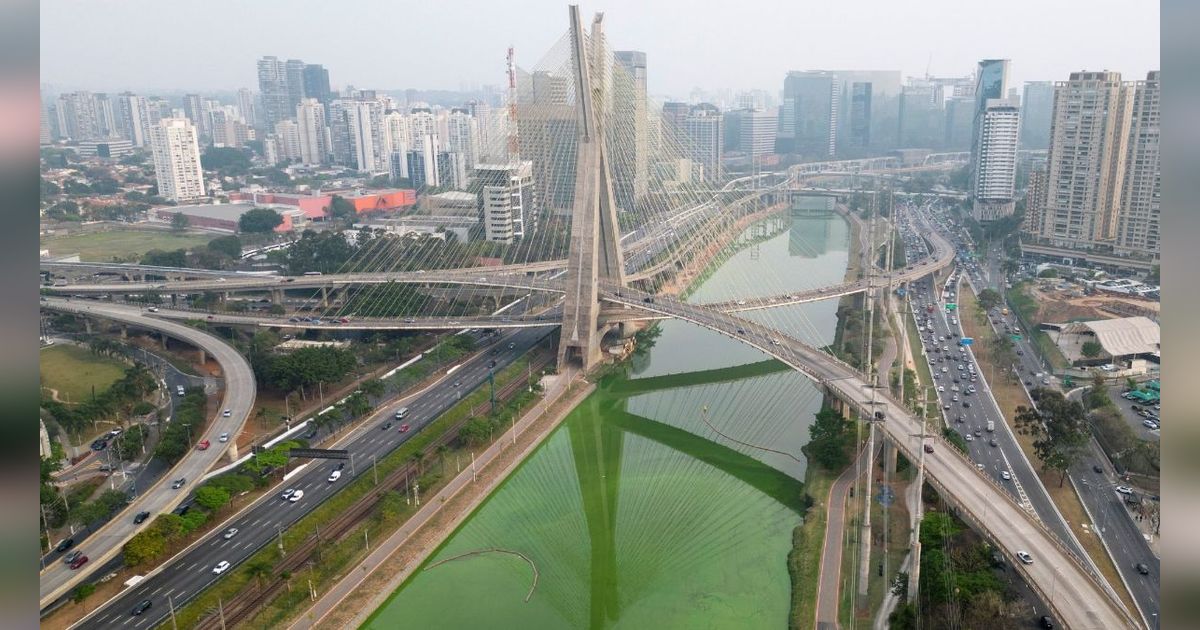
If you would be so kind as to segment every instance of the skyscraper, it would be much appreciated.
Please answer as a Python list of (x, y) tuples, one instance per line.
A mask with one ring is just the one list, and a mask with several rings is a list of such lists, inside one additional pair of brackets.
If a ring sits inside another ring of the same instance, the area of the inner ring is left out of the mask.
[(1119, 72), (1083, 72), (1071, 73), (1069, 81), (1056, 82), (1048, 160), (1047, 199), (1040, 234), (1051, 246), (1088, 249), (1113, 240), (1116, 234), (1116, 213), (1120, 205), (1134, 89), (1122, 81)]
[(294, 111), (294, 105), (289, 105), (289, 94), (287, 70), (284, 63), (274, 56), (265, 56), (258, 61), (258, 74), (259, 88), (262, 104), (262, 124), (268, 129), (273, 129), (276, 122), (289, 118)]
[(1050, 81), (1033, 81), (1025, 83), (1021, 106), (1022, 111), (1021, 132), (1021, 149), (1046, 149), (1049, 145), (1050, 130), (1054, 95), (1054, 83)]
[(1118, 221), (1116, 246), (1119, 252), (1157, 258), (1160, 251), (1160, 202), (1161, 186), (1159, 150), (1161, 93), (1159, 71), (1150, 71), (1145, 80), (1135, 84), (1130, 133), (1125, 164), (1124, 188)]
[(295, 120), (281, 120), (275, 124), (275, 136), (277, 155), (279, 162), (300, 160), (302, 156), (301, 150), (300, 129)]
[(1006, 95), (1009, 60), (1005, 59), (986, 59), (979, 62), (976, 73), (976, 80), (974, 93), (975, 103), (973, 119), (970, 170), (972, 180), (975, 180), (975, 172), (978, 166), (980, 131), (983, 120), (984, 111), (989, 100), (1004, 99)]
[(721, 159), (724, 149), (724, 125), (722, 113), (716, 106), (708, 103), (703, 103), (693, 107), (684, 121), (683, 128), (688, 141), (689, 157), (703, 166), (705, 180), (715, 183), (722, 179), (722, 168)]
[(437, 157), (440, 152), (440, 144), (436, 135), (429, 134), (420, 137), (408, 154), (409, 177), (414, 188), (441, 187), (441, 180), (438, 170), (438, 161)]
[(205, 195), (203, 174), (200, 159), (196, 129), (191, 122), (183, 118), (167, 118), (159, 121), (152, 129), (150, 138), (159, 194), (165, 198), (177, 201), (199, 198)]
[(535, 206), (532, 161), (514, 162), (502, 164), (478, 164), (475, 170), (475, 177), (480, 183), (480, 202), (486, 240), (511, 244), (514, 240), (526, 236), (526, 223), (532, 223), (531, 213)]
[(646, 54), (641, 51), (614, 51), (615, 61), (612, 84), (613, 121), (609, 126), (609, 141), (614, 192), (618, 208), (628, 211), (633, 209), (646, 196), (648, 189), (648, 153), (647, 136), (648, 118)]
[(780, 149), (813, 157), (831, 157), (836, 153), (839, 116), (841, 105), (841, 83), (833, 72), (822, 71), (788, 72), (784, 85), (783, 101), (785, 106), (780, 112), (778, 137), (780, 142)]
[(346, 110), (346, 123), (353, 148), (354, 166), (361, 173), (374, 173), (388, 170), (387, 162), (379, 154), (380, 145), (379, 138), (382, 119), (382, 108), (377, 101), (355, 101)]
[(146, 132), (148, 128), (146, 125), (147, 107), (145, 98), (128, 92), (118, 95), (116, 108), (117, 114), (117, 122), (120, 136), (131, 141), (137, 147), (145, 146), (147, 142)]
[(1016, 160), (1019, 135), (1019, 108), (1013, 101), (1006, 99), (989, 99), (985, 102), (978, 129), (978, 137), (975, 141), (978, 153), (975, 157), (972, 192), (973, 201), (972, 216), (976, 221), (985, 222), (1009, 216), (1014, 212), (1014, 191), (1016, 175)]
[(733, 148), (752, 156), (758, 156), (773, 153), (778, 125), (776, 113), (760, 110), (737, 110), (724, 114), (726, 127), (724, 143), (727, 150)]
[(323, 105), (317, 98), (305, 98), (297, 106), (296, 111), (299, 139), (299, 149), (301, 162), (310, 165), (317, 165), (325, 163), (328, 151), (325, 145), (325, 110)]
[(945, 125), (942, 92), (939, 86), (923, 81), (917, 81), (903, 86), (899, 100), (898, 127), (898, 148), (938, 148), (944, 139)]
[[(480, 146), (478, 121), (465, 109), (454, 108), (446, 118), (447, 128), (446, 149), (459, 155), (464, 169), (468, 172), (472, 170), (478, 160), (479, 144)], [(463, 185), (465, 180), (458, 184)]]
[(77, 141), (103, 138), (96, 115), (96, 108), (94, 95), (86, 90), (59, 95), (56, 110), (60, 133), (63, 138)]
[(1045, 164), (1041, 164), (1030, 171), (1025, 198), (1025, 211), (1021, 229), (1026, 234), (1036, 235), (1040, 232), (1046, 205), (1047, 179)]
[(303, 90), (302, 88), (303, 98), (314, 98), (323, 106), (327, 107), (332, 97), (328, 70), (319, 64), (305, 64), (302, 71)]
[(184, 111), (185, 115), (192, 123), (196, 127), (200, 137), (207, 138), (211, 136), (208, 122), (203, 110), (203, 98), (198, 94), (193, 93), (184, 95)]
[(243, 122), (247, 125), (254, 127), (257, 123), (256, 108), (254, 102), (254, 96), (250, 90), (246, 88), (240, 88), (237, 93), (238, 101), (238, 108)]
[(285, 75), (285, 81), (288, 98), (288, 107), (286, 111), (286, 116), (290, 117), (294, 112), (296, 107), (305, 96), (305, 78), (304, 73), (306, 64), (302, 60), (290, 59), (284, 63)]

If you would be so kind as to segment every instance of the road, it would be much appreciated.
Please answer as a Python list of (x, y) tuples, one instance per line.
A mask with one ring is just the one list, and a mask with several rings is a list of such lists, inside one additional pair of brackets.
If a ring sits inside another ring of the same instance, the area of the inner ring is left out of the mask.
[[(467, 393), (485, 383), (490, 372), (508, 365), (546, 337), (553, 327), (524, 329), (502, 335), (494, 346), (495, 353), (482, 353), (416, 396), (381, 409), (359, 428), (329, 447), (349, 450), (353, 457), (342, 472), (342, 478), (334, 483), (326, 481), (335, 464), (314, 459), (305, 468), (240, 512), (214, 532), (153, 571), (137, 585), (95, 611), (75, 627), (82, 628), (153, 628), (169, 616), (170, 605), (178, 607), (220, 578), (211, 571), (215, 564), (223, 560), (236, 566), (274, 540), (285, 530), (359, 475), (372, 475), (372, 458), (382, 458), (416, 435)], [(404, 421), (411, 427), (408, 432), (399, 432), (400, 422), (385, 431), (380, 423), (392, 417), (399, 405), (409, 408)], [(305, 491), (303, 498), (296, 502), (281, 500), (279, 492), (284, 486)], [(154, 606), (140, 617), (129, 614), (135, 604), (149, 598)], [(221, 535), (230, 526), (240, 530), (235, 537), (227, 540)], [(497, 368), (488, 368), (491, 360), (497, 361)]]
[[(125, 475), (119, 472), (111, 446), (84, 460), (78, 465), (54, 474), (55, 481), (64, 481), (80, 476), (107, 474), (109, 488), (125, 490), (135, 497), (141, 488), (150, 487), (170, 469), (166, 462), (153, 456), (143, 465)], [(173, 395), (177, 386), (190, 387), (202, 384), (203, 379), (185, 374), (160, 357), (141, 348), (130, 351), (129, 356), (151, 367), (165, 385), (168, 405), (165, 420), (173, 417), (177, 397)], [(85, 527), (70, 536), (80, 548), (93, 531), (91, 527)], [(42, 558), (43, 563), (48, 563), (70, 552), (53, 551)], [(149, 446), (156, 438), (157, 427), (149, 426), (151, 437), (147, 439)], [(102, 473), (98, 469), (104, 464), (118, 472)], [(56, 337), (56, 341), (70, 343), (75, 341)]]
[(845, 517), (848, 495), (858, 472), (870, 474), (871, 463), (883, 448), (880, 442), (869, 459), (865, 446), (856, 459), (835, 481), (831, 487), (826, 509), (826, 522), (818, 583), (816, 610), (816, 629), (821, 630), (837, 628), (841, 586), (845, 532)]
[[(1088, 452), (1068, 473), (1074, 483), (1093, 522), (1090, 527), (1097, 529), (1135, 603), (1145, 626), (1153, 628), (1160, 610), (1160, 562), (1134, 521), (1120, 494), (1114, 490), (1121, 482), (1097, 443), (1093, 439)], [(1002, 251), (997, 247), (989, 252), (988, 258), (964, 276), (976, 292), (989, 287), (1003, 294), (1006, 280), (1001, 269)], [(1042, 384), (1035, 374), (1047, 372), (1047, 367), (1038, 356), (1027, 335), (1022, 334), (1015, 344), (1022, 385), (1029, 389)], [(1020, 325), (1014, 314), (1005, 315), (997, 309), (990, 313), (988, 322), (999, 335)], [(1141, 575), (1136, 568), (1139, 563), (1147, 566), (1149, 575)], [(1119, 406), (1127, 401), (1114, 397)], [(1094, 472), (1097, 465), (1102, 472)]]
[[(84, 303), (48, 298), (41, 302), (42, 309), (93, 315), (158, 331), (201, 348), (220, 364), (226, 386), (220, 409), (231, 409), (231, 417), (224, 417), (218, 409), (199, 439), (209, 439), (214, 446), (204, 451), (192, 450), (171, 469), (169, 476), (154, 483), (103, 527), (88, 537), (88, 544), (75, 547), (89, 557), (89, 562), (74, 572), (61, 562), (53, 562), (40, 575), (40, 607), (44, 608), (66, 594), (96, 570), (117, 557), (128, 539), (151, 523), (152, 518), (139, 525), (133, 523), (133, 516), (142, 511), (157, 514), (171, 511), (194, 490), (203, 474), (225, 454), (217, 438), (220, 433), (228, 431), (232, 435), (239, 433), (249, 414), (256, 396), (256, 384), (250, 365), (236, 350), (220, 339), (191, 327), (148, 317), (139, 308), (92, 302)], [(171, 489), (171, 481), (180, 478), (187, 480), (181, 489)]]

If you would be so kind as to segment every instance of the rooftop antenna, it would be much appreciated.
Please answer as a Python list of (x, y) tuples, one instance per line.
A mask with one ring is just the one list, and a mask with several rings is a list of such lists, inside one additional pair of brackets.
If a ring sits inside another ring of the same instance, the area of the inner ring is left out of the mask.
[(516, 69), (514, 57), (514, 48), (510, 45), (507, 50), (507, 69), (509, 85), (508, 104), (509, 129), (508, 138), (508, 156), (510, 161), (519, 161), (519, 150), (517, 120), (517, 98)]

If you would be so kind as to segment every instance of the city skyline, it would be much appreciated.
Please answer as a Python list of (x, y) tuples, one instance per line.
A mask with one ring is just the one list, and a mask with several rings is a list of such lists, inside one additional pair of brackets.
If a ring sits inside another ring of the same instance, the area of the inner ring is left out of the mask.
[[(503, 5), (462, 6), (370, 4), (352, 13), (313, 3), (287, 3), (287, 8), (311, 17), (286, 30), (269, 27), (280, 19), (279, 2), (266, 2), (243, 6), (221, 1), (200, 6), (149, 4), (140, 0), (111, 5), (91, 5), (54, 0), (42, 4), (41, 80), (61, 90), (221, 91), (256, 85), (254, 61), (265, 55), (304, 59), (328, 67), (332, 85), (397, 89), (460, 90), (504, 83), (504, 52), (510, 44), (516, 48), (518, 65), (528, 66), (562, 34), (559, 21), (566, 4), (539, 0), (516, 21)], [(645, 8), (624, 0), (584, 8), (605, 11), (619, 28), (613, 47), (645, 51), (653, 68), (646, 81), (649, 94), (683, 96), (693, 89), (776, 89), (787, 71), (847, 68), (898, 70), (905, 76), (966, 75), (980, 58), (1012, 58), (1011, 86), (1034, 80), (1056, 80), (1074, 71), (1112, 70), (1139, 77), (1159, 67), (1158, 4), (1149, 2), (1131, 11), (1128, 4), (1105, 0), (1113, 12), (1089, 2), (1087, 12), (1073, 5), (1018, 2), (987, 14), (944, 0), (918, 7), (863, 0), (832, 6), (771, 6), (772, 20), (759, 20), (762, 13), (747, 9), (731, 16), (693, 12), (683, 21), (673, 2)], [(396, 36), (351, 46), (330, 33), (349, 33), (367, 15), (374, 22), (402, 24)], [(1093, 35), (1106, 27), (1114, 10), (1121, 12), (1125, 47)], [(188, 36), (214, 43), (220, 35), (233, 45), (210, 46), (200, 55), (171, 45)], [(203, 27), (226, 6), (238, 19), (222, 21), (222, 34)], [(756, 42), (754, 48), (713, 46), (713, 39)], [(103, 37), (103, 33), (132, 30), (140, 36), (126, 40)], [(430, 58), (413, 59), (413, 50), (444, 51)], [(913, 45), (894, 46), (897, 34)], [(155, 30), (155, 24), (173, 23), (171, 30)], [(154, 55), (140, 54), (146, 47), (159, 51)]]

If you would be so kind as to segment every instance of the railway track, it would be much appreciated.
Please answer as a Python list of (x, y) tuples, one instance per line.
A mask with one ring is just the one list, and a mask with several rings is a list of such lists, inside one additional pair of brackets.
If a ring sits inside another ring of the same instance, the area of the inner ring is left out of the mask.
[[(421, 460), (407, 462), (380, 480), (379, 484), (331, 521), (291, 549), (273, 566), (269, 577), (256, 580), (219, 608), (211, 610), (196, 624), (197, 628), (234, 628), (247, 621), (289, 585), (284, 574), (293, 575), (313, 560), (320, 561), (320, 548), (322, 544), (340, 541), (364, 519), (370, 516), (381, 499), (390, 491), (405, 488), (409, 479), (415, 477), (440, 446), (448, 446), (456, 440), (465, 424), (472, 419), (488, 412), (489, 403), (472, 408), (469, 415), (436, 438), (425, 450), (426, 454)], [(496, 391), (496, 401), (507, 401), (527, 386), (525, 379), (515, 379)], [(533, 358), (532, 371), (539, 371), (552, 362), (552, 353), (541, 352)]]

